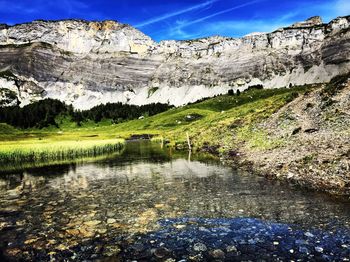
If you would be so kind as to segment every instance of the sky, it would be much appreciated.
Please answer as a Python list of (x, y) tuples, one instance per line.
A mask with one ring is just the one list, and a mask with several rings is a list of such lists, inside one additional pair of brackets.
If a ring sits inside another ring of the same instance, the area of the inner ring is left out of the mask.
[(11, 25), (40, 19), (51, 20), (69, 19), (102, 20), (114, 20), (134, 26), (157, 41), (175, 39), (173, 40), (191, 39), (216, 35), (235, 37), (240, 37), (252, 32), (270, 32), (280, 27), (289, 25), (295, 22), (304, 20), (312, 16), (320, 15), (326, 23), (337, 16), (350, 15), (350, 0), (246, 0), (127, 0), (32, 0), (0, 0), (0, 23), (5, 23)]

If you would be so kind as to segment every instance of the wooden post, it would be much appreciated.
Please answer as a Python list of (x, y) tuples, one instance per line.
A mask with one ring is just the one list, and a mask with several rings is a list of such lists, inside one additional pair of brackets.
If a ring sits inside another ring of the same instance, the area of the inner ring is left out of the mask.
[(191, 151), (191, 145), (189, 136), (188, 132), (186, 132), (187, 138), (187, 140), (189, 151)]

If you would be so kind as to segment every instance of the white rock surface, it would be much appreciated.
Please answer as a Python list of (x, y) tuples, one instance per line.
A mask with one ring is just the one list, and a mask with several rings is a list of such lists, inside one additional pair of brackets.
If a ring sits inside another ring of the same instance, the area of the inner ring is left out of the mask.
[(241, 38), (230, 38), (217, 36), (189, 41), (164, 41), (157, 43), (141, 32), (131, 27), (114, 21), (92, 22), (77, 20), (53, 21), (40, 21), (12, 26), (0, 25), (0, 72), (10, 72), (17, 77), (17, 81), (0, 77), (0, 88), (12, 90), (16, 93), (22, 105), (47, 97), (59, 99), (79, 109), (87, 109), (102, 103), (113, 102), (121, 102), (139, 104), (158, 102), (182, 105), (202, 98), (224, 93), (231, 89), (242, 91), (251, 85), (262, 84), (266, 88), (273, 88), (314, 83), (327, 82), (333, 77), (350, 71), (350, 17), (340, 17), (324, 25), (319, 17), (313, 17), (304, 22), (300, 22), (286, 28), (282, 28), (270, 33), (253, 33)]

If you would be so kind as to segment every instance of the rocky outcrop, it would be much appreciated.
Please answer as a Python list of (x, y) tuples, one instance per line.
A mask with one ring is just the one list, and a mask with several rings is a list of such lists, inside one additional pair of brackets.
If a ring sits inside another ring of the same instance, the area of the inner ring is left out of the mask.
[(273, 179), (286, 180), (291, 183), (337, 195), (343, 195), (350, 196), (350, 108), (350, 74), (336, 77), (326, 84), (318, 84), (305, 93), (283, 107), (271, 116), (254, 125), (255, 130), (268, 130), (267, 141), (279, 141), (279, 145), (267, 149), (263, 148), (258, 149), (250, 147), (247, 143), (240, 144), (239, 149), (235, 148), (236, 154), (232, 156), (228, 155), (229, 162), (233, 160), (245, 167), (253, 168), (256, 172)]
[(12, 73), (13, 78), (5, 78), (0, 73), (0, 88), (7, 88), (15, 92), (21, 105), (47, 97), (56, 98), (71, 104), (80, 109), (86, 109), (101, 103), (118, 102), (141, 104), (160, 102), (180, 105), (195, 101), (201, 98), (227, 92), (228, 89), (243, 90), (251, 85), (262, 84), (266, 88), (276, 88), (285, 86), (327, 82), (333, 77), (350, 71), (350, 34), (349, 29), (350, 17), (340, 17), (324, 25), (319, 17), (314, 17), (306, 21), (265, 34), (253, 34), (240, 38), (212, 37), (187, 41), (163, 41), (158, 43), (134, 28), (114, 21), (92, 22), (77, 20), (53, 21), (40, 21), (12, 26), (0, 25), (0, 71)]

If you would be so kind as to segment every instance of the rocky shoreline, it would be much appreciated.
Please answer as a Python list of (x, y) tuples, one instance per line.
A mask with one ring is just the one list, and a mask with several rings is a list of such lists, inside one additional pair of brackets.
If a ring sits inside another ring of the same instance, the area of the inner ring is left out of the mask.
[(251, 148), (242, 142), (239, 148), (232, 148), (225, 153), (223, 157), (224, 162), (234, 166), (238, 165), (248, 169), (268, 178), (288, 181), (294, 184), (335, 195), (350, 196), (350, 96), (350, 86), (349, 75), (335, 79), (330, 83), (307, 93), (291, 102), (267, 119), (258, 124), (255, 128), (267, 130), (269, 141), (280, 141), (280, 145), (272, 148), (264, 149)]

